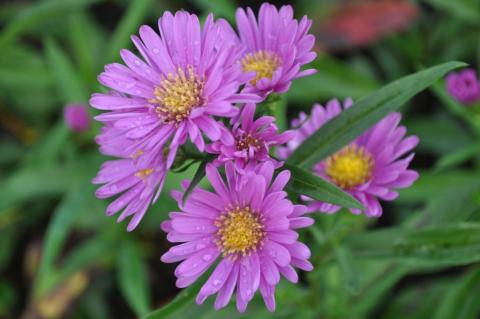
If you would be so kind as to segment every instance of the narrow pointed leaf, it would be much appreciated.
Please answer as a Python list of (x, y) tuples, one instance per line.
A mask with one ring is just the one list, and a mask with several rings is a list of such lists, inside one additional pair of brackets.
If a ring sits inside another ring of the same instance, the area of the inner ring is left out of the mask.
[(67, 54), (63, 51), (53, 39), (50, 38), (46, 40), (45, 44), (47, 60), (52, 72), (54, 78), (63, 103), (76, 102), (85, 102), (89, 98), (84, 84), (78, 75), (78, 73)]
[(118, 58), (120, 49), (128, 47), (131, 35), (137, 32), (140, 25), (151, 11), (153, 4), (153, 0), (138, 0), (129, 2), (126, 12), (118, 24), (110, 40), (110, 51), (108, 56), (108, 63)]
[(355, 199), (336, 186), (313, 174), (301, 168), (291, 165), (286, 164), (286, 168), (291, 171), (292, 176), (287, 188), (288, 191), (296, 193), (300, 195), (306, 195), (314, 199), (348, 208), (358, 208), (363, 209), (364, 207)]
[(193, 190), (200, 182), (206, 174), (205, 170), (208, 163), (214, 159), (210, 156), (206, 156), (208, 157), (204, 158), (198, 167), (193, 178), (185, 191), (183, 195), (182, 201), (184, 204), (190, 194)]
[(138, 316), (148, 313), (149, 309), (149, 292), (146, 272), (146, 268), (143, 263), (140, 255), (133, 243), (126, 242), (120, 249), (117, 262), (118, 276), (118, 281), (121, 292), (129, 304)]
[(466, 65), (461, 62), (448, 62), (416, 73), (405, 77), (395, 81), (367, 96), (358, 100), (353, 106), (346, 110), (323, 126), (307, 139), (295, 151), (288, 159), (288, 163), (297, 165), (301, 167), (307, 168), (312, 166), (336, 151), (353, 140), (377, 122), (390, 113), (396, 110), (414, 96), (428, 87), (451, 70)]

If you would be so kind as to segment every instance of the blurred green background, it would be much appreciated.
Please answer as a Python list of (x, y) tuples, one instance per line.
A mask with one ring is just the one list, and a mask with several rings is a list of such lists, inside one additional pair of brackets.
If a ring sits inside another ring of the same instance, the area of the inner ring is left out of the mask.
[[(95, 79), (105, 64), (119, 60), (119, 48), (131, 48), (130, 35), (136, 33), (141, 24), (156, 25), (156, 19), (166, 10), (186, 9), (203, 17), (211, 11), (233, 23), (236, 6), (250, 6), (256, 11), (260, 5), (259, 1), (195, 0), (14, 0), (0, 2), (0, 318), (191, 318), (240, 318), (233, 305), (217, 313), (210, 302), (196, 307), (191, 289), (179, 295), (174, 285), (173, 265), (164, 265), (158, 258), (170, 247), (159, 225), (169, 211), (178, 210), (168, 195), (169, 189), (178, 187), (180, 180), (193, 177), (195, 166), (183, 172), (169, 174), (162, 197), (150, 210), (138, 229), (127, 234), (125, 224), (117, 224), (103, 213), (108, 202), (97, 200), (90, 182), (105, 158), (99, 154), (93, 139), (100, 127), (96, 122), (84, 133), (72, 133), (62, 120), (63, 107), (70, 102), (87, 104), (90, 93), (103, 90)], [(334, 215), (315, 215), (316, 224), (301, 234), (312, 250), (313, 272), (301, 275), (301, 283), (294, 285), (282, 281), (277, 290), (277, 313), (269, 314), (258, 297), (254, 299), (243, 318), (478, 318), (480, 313), (480, 172), (480, 111), (460, 105), (446, 94), (443, 83), (439, 82), (402, 108), (408, 132), (419, 136), (421, 140), (413, 166), (421, 172), (421, 179), (392, 203), (384, 203), (384, 216), (375, 221), (344, 212)], [(294, 117), (302, 110), (308, 112), (313, 102), (324, 102), (330, 98), (361, 97), (395, 79), (428, 66), (451, 60), (465, 61), (475, 67), (480, 63), (480, 0), (435, 0), (415, 1), (399, 0), (317, 1), (273, 1), (274, 4), (293, 4), (297, 18), (306, 13), (314, 22), (312, 29), (317, 38), (318, 59), (312, 63), (319, 70), (316, 75), (296, 81), (288, 93), (285, 113), (277, 114), (279, 122)]]

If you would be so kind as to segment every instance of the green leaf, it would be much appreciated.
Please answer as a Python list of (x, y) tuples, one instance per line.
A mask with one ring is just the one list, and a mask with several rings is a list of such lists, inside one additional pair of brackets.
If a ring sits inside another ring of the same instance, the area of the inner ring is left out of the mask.
[(480, 261), (480, 223), (460, 223), (455, 225), (437, 226), (421, 230), (417, 229), (402, 229), (401, 227), (386, 229), (350, 236), (347, 241), (350, 248), (356, 258), (368, 258), (394, 260), (401, 264), (419, 266), (449, 266), (464, 265)]
[(480, 304), (478, 301), (478, 295), (480, 292), (480, 268), (477, 267), (468, 272), (459, 279), (457, 279), (455, 285), (445, 293), (444, 299), (438, 303), (438, 307), (433, 317), (435, 319), (442, 319), (459, 318), (466, 319), (468, 318), (473, 319), (478, 318), (478, 314), (480, 310)]
[(16, 37), (31, 30), (35, 30), (40, 25), (55, 18), (63, 17), (70, 12), (86, 7), (100, 1), (101, 0), (52, 0), (50, 1), (39, 1), (34, 5), (28, 6), (12, 19), (4, 29), (0, 37), (0, 46), (3, 46)]
[(78, 74), (71, 62), (68, 56), (56, 43), (53, 39), (49, 38), (45, 42), (46, 54), (48, 63), (52, 71), (59, 92), (62, 98), (64, 103), (75, 102), (86, 102), (89, 97), (82, 81), (78, 76)]
[(30, 164), (34, 165), (40, 163), (50, 163), (56, 161), (61, 155), (65, 148), (65, 144), (67, 143), (70, 136), (70, 132), (62, 119), (56, 123), (52, 125), (50, 129), (42, 138), (39, 142), (37, 142), (26, 156), (24, 160), (24, 164)]
[(419, 202), (429, 198), (434, 198), (438, 196), (450, 195), (458, 191), (463, 191), (467, 192), (478, 188), (480, 184), (480, 180), (478, 177), (479, 171), (456, 170), (433, 174), (430, 172), (420, 172), (420, 178), (409, 188), (401, 190), (398, 201), (405, 202)]
[(16, 170), (4, 181), (0, 182), (0, 186), (2, 190), (0, 194), (0, 211), (13, 205), (38, 196), (63, 193), (68, 187), (72, 180), (72, 174), (71, 170), (62, 166), (48, 165), (50, 166), (34, 167), (30, 166)]
[(59, 283), (65, 280), (76, 272), (90, 265), (100, 265), (102, 262), (113, 261), (114, 254), (117, 247), (118, 239), (121, 235), (116, 234), (115, 238), (111, 238), (111, 232), (101, 234), (83, 242), (64, 258), (66, 259), (57, 270), (56, 275), (49, 279), (50, 284), (49, 287), (53, 287), (57, 283)]
[(223, 17), (230, 21), (235, 21), (235, 13), (237, 6), (236, 1), (228, 0), (219, 0), (215, 1), (207, 0), (197, 0), (193, 2), (205, 12), (210, 12), (214, 13), (216, 18)]
[(379, 302), (381, 302), (400, 279), (408, 273), (409, 268), (390, 263), (381, 269), (381, 271), (364, 286), (366, 286), (354, 299), (353, 305), (351, 310), (351, 314), (355, 314), (356, 316), (352, 315), (353, 318), (367, 318), (372, 317), (367, 315), (375, 310)]
[(130, 1), (125, 13), (118, 24), (109, 42), (110, 51), (107, 57), (109, 62), (110, 62), (119, 58), (119, 53), (120, 49), (128, 47), (131, 35), (137, 32), (142, 22), (151, 11), (153, 3), (153, 0), (137, 0), (135, 1)]
[(452, 1), (450, 0), (424, 0), (440, 10), (444, 11), (444, 12), (460, 19), (466, 22), (479, 25), (480, 20), (480, 13), (477, 1), (461, 0)]
[(471, 158), (480, 154), (480, 143), (475, 143), (454, 151), (450, 153), (448, 153), (443, 156), (436, 162), (435, 167), (437, 171), (441, 171), (446, 169), (463, 163)]
[(348, 248), (344, 245), (334, 245), (334, 251), (339, 264), (340, 269), (341, 269), (345, 286), (349, 292), (353, 294), (357, 293), (359, 288), (359, 273), (358, 266), (355, 261), (351, 253)]
[(91, 156), (84, 156), (76, 162), (67, 164), (61, 163), (42, 163), (39, 165), (26, 165), (11, 173), (5, 181), (0, 181), (0, 188), (3, 190), (0, 193), (0, 215), (2, 210), (31, 199), (49, 195), (57, 195), (62, 194), (69, 190), (72, 186), (88, 182), (94, 175), (95, 171), (103, 158), (96, 152)]
[(275, 123), (281, 133), (288, 128), (287, 117), (286, 110), (287, 112), (287, 100), (285, 94), (275, 96), (270, 102), (270, 98), (272, 95), (269, 96), (266, 101), (261, 104), (268, 108), (268, 113), (275, 117)]
[(104, 52), (104, 46), (106, 43), (104, 31), (99, 27), (97, 22), (84, 12), (81, 11), (70, 16), (68, 29), (69, 33), (69, 43), (72, 48), (76, 63), (85, 83), (94, 83), (96, 75), (98, 71), (100, 59), (97, 58), (97, 55)]
[(285, 168), (291, 171), (291, 178), (287, 188), (288, 192), (293, 192), (300, 195), (306, 195), (315, 199), (321, 201), (349, 208), (356, 208), (363, 209), (364, 207), (355, 199), (336, 186), (313, 174), (303, 169), (293, 165), (285, 164)]
[(149, 311), (149, 293), (148, 282), (146, 272), (146, 268), (139, 253), (139, 248), (129, 241), (125, 241), (122, 245), (119, 252), (117, 263), (118, 274), (117, 278), (121, 292), (138, 317), (145, 314)]
[(43, 294), (51, 288), (47, 284), (49, 277), (53, 276), (56, 258), (57, 258), (71, 228), (75, 220), (81, 212), (82, 205), (85, 199), (85, 192), (83, 192), (79, 189), (75, 188), (70, 191), (65, 197), (55, 211), (47, 229), (46, 238), (43, 247), (42, 256), (35, 287), (35, 292), (37, 296)]
[(186, 203), (185, 202), (190, 194), (194, 189), (201, 181), (205, 175), (206, 173), (205, 169), (206, 169), (207, 164), (213, 160), (213, 156), (206, 156), (208, 157), (204, 158), (198, 167), (196, 171), (194, 176), (189, 185), (183, 194), (182, 203)]
[(175, 314), (177, 312), (181, 310), (188, 304), (192, 302), (203, 284), (203, 281), (197, 280), (195, 284), (183, 290), (175, 297), (173, 301), (169, 302), (167, 305), (148, 314), (141, 318), (143, 319), (164, 319)]
[(291, 164), (295, 164), (301, 167), (308, 168), (312, 166), (353, 140), (370, 127), (387, 115), (397, 109), (405, 103), (412, 97), (426, 88), (439, 78), (443, 76), (448, 72), (466, 64), (459, 62), (449, 62), (419, 72), (405, 77), (391, 83), (377, 91), (359, 100), (351, 107), (324, 125), (300, 145), (289, 158), (287, 162)]

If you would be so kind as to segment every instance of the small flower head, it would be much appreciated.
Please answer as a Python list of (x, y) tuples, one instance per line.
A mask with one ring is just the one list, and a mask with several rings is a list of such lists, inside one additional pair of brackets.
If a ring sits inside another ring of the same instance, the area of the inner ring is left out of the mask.
[(276, 163), (270, 156), (269, 151), (271, 147), (280, 145), (285, 143), (293, 137), (294, 131), (289, 131), (279, 134), (278, 129), (274, 123), (274, 117), (268, 116), (262, 116), (254, 121), (255, 109), (255, 104), (246, 104), (242, 111), (241, 117), (233, 126), (231, 134), (234, 141), (232, 144), (228, 139), (226, 143), (220, 140), (207, 146), (206, 151), (213, 154), (218, 154), (217, 164), (222, 164), (229, 161), (233, 161), (237, 169), (243, 169), (249, 166), (253, 167), (259, 162), (270, 161)]
[(471, 104), (480, 101), (480, 84), (477, 78), (475, 70), (469, 68), (463, 70), (459, 72), (453, 72), (448, 75), (446, 79), (446, 87), (449, 94), (453, 97), (459, 102), (465, 104)]
[(87, 109), (84, 105), (80, 104), (69, 104), (65, 106), (63, 116), (64, 116), (64, 120), (68, 127), (73, 131), (77, 132), (81, 132), (85, 131), (89, 128), (90, 124), (90, 117), (88, 113)]
[(117, 63), (107, 65), (104, 72), (98, 78), (100, 83), (112, 89), (109, 94), (94, 94), (89, 102), (97, 109), (109, 111), (95, 118), (122, 131), (124, 136), (132, 141), (133, 148), (149, 151), (161, 145), (168, 145), (167, 168), (171, 167), (178, 149), (189, 138), (201, 152), (205, 148), (204, 133), (210, 140), (215, 141), (221, 139), (221, 125), (213, 117), (231, 117), (239, 113), (233, 104), (244, 102), (254, 102), (260, 99), (257, 95), (247, 93), (239, 94), (239, 88), (247, 81), (238, 62), (240, 53), (233, 38), (234, 32), (225, 20), (214, 21), (212, 15), (208, 16), (202, 29), (197, 16), (180, 10), (174, 15), (169, 12), (164, 13), (158, 22), (160, 35), (148, 26), (141, 26), (140, 37), (132, 36), (132, 40), (143, 59), (124, 49), (120, 53), (125, 65)]
[[(299, 279), (293, 267), (309, 271), (313, 266), (307, 260), (311, 253), (306, 246), (297, 240), (299, 234), (294, 230), (312, 225), (313, 219), (303, 216), (306, 210), (305, 206), (291, 204), (283, 190), (291, 175), (287, 170), (280, 173), (273, 179), (274, 168), (272, 162), (264, 162), (244, 175), (239, 175), (231, 162), (225, 164), (226, 184), (214, 165), (207, 165), (207, 176), (215, 192), (195, 188), (183, 206), (182, 202), (183, 192), (173, 192), (172, 196), (177, 199), (181, 212), (170, 213), (170, 219), (162, 224), (162, 228), (168, 233), (167, 237), (170, 242), (180, 242), (161, 257), (164, 262), (181, 262), (175, 272), (178, 287), (183, 288), (193, 283), (219, 259), (210, 277), (202, 287), (197, 297), (197, 303), (201, 304), (210, 296), (216, 294), (215, 308), (219, 309), (226, 306), (235, 291), (238, 311), (245, 312), (248, 303), (259, 288), (267, 307), (272, 312), (275, 308), (274, 290), (282, 275), (294, 284)], [(187, 181), (182, 187), (189, 186)]]
[(260, 8), (257, 20), (251, 8), (237, 10), (236, 17), (241, 43), (246, 49), (240, 63), (244, 73), (254, 73), (247, 86), (247, 91), (256, 92), (265, 95), (274, 92), (282, 93), (288, 91), (292, 80), (315, 73), (313, 69), (301, 71), (302, 66), (314, 60), (317, 54), (312, 51), (315, 40), (313, 35), (307, 33), (312, 23), (305, 15), (299, 22), (293, 18), (293, 10), (291, 6), (282, 6), (279, 10), (271, 4), (264, 3)]
[[(151, 203), (156, 201), (162, 189), (166, 175), (167, 170), (163, 157), (158, 156), (154, 153), (147, 153), (140, 149), (130, 155), (130, 156), (119, 159), (107, 161), (103, 164), (97, 175), (93, 180), (93, 184), (105, 184), (96, 190), (96, 196), (101, 199), (118, 196), (106, 209), (107, 216), (111, 216), (121, 210), (123, 210), (118, 219), (118, 222), (125, 220), (128, 217), (132, 217), (127, 228), (129, 232), (136, 228), (145, 214)], [(106, 148), (101, 149), (106, 155), (125, 156), (128, 140), (120, 139), (115, 146), (108, 142)], [(115, 129), (108, 128), (101, 134), (105, 134), (110, 137), (115, 134)]]
[[(407, 168), (414, 155), (411, 151), (418, 143), (418, 138), (414, 136), (405, 137), (406, 128), (398, 125), (402, 116), (398, 113), (392, 113), (371, 128), (345, 147), (313, 167), (313, 171), (318, 175), (330, 181), (349, 193), (363, 204), (366, 208), (364, 213), (368, 216), (377, 217), (382, 214), (382, 208), (378, 200), (394, 200), (398, 195), (395, 189), (409, 187), (418, 177), (418, 173)], [(308, 137), (330, 120), (342, 112), (342, 107), (337, 100), (332, 100), (324, 107), (320, 105), (314, 105), (310, 117), (301, 112), (299, 119), (293, 120), (292, 125), (298, 127), (295, 138), (284, 147), (279, 150), (279, 155), (285, 158)], [(305, 197), (310, 211), (319, 211), (327, 213), (335, 213), (340, 207), (330, 204), (313, 200)], [(348, 108), (352, 104), (351, 100), (347, 100), (343, 108)], [(350, 209), (355, 215), (362, 212), (357, 209)]]

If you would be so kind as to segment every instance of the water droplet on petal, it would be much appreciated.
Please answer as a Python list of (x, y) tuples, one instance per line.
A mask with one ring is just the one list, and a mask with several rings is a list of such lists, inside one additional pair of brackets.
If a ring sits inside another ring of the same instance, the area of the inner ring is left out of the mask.
[(195, 263), (192, 265), (192, 268), (196, 268), (198, 265), (199, 264)]
[(222, 281), (218, 279), (214, 279), (213, 281), (213, 285), (216, 286), (218, 286), (221, 282)]
[(196, 245), (196, 249), (199, 250), (203, 249), (204, 247), (205, 249), (205, 244), (201, 243), (200, 243)]
[(204, 261), (208, 261), (211, 260), (212, 256), (213, 255), (207, 254), (205, 255), (203, 255), (202, 258)]
[(159, 54), (160, 50), (157, 48), (153, 48), (152, 52), (155, 54)]
[(142, 64), (141, 63), (139, 60), (135, 60), (135, 64), (138, 65)]

